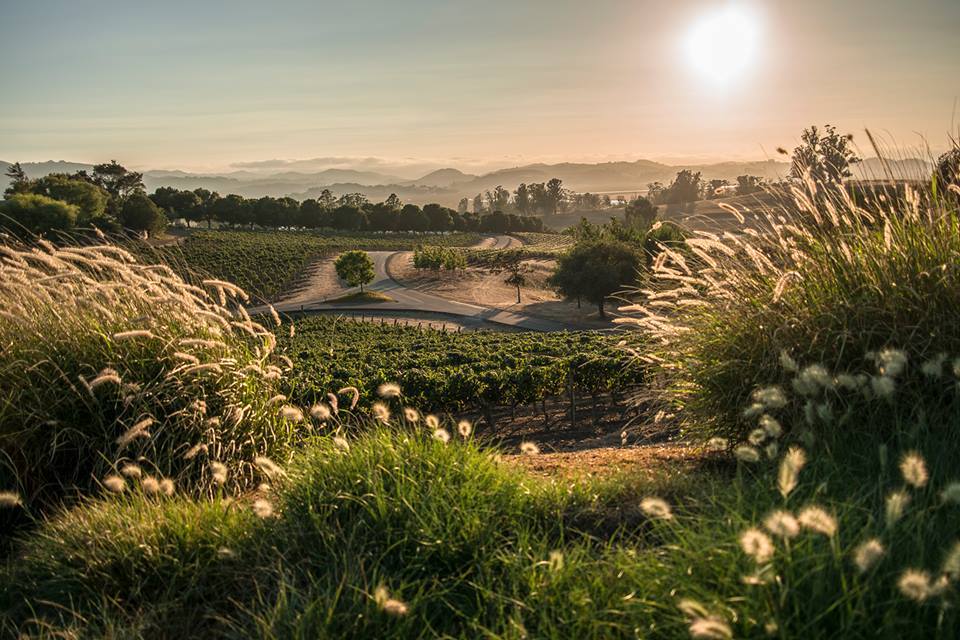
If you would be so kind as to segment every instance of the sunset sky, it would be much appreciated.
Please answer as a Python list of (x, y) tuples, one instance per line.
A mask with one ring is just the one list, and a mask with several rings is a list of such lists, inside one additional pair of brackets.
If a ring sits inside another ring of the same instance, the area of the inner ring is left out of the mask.
[(477, 170), (536, 161), (598, 161), (645, 158), (694, 160), (759, 159), (773, 156), (776, 146), (792, 146), (804, 125), (829, 122), (855, 134), (868, 127), (905, 145), (917, 145), (923, 135), (935, 149), (945, 147), (960, 96), (960, 0), (784, 0), (731, 2), (616, 0), (354, 0), (341, 2), (265, 0), (130, 2), (32, 0), (5, 4), (0, 25), (2, 99), (0, 103), (0, 160), (27, 161), (58, 159), (87, 162), (114, 158), (137, 168), (221, 169), (258, 160), (339, 157), (344, 165), (366, 157)]

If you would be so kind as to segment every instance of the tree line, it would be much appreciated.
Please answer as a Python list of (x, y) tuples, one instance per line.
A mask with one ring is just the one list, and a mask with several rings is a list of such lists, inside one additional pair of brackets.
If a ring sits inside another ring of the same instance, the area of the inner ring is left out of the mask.
[(457, 209), (462, 215), (472, 209), (473, 213), (496, 212), (516, 213), (522, 216), (537, 215), (554, 215), (561, 213), (602, 209), (613, 206), (610, 196), (587, 192), (580, 193), (564, 188), (562, 180), (557, 177), (545, 182), (527, 184), (521, 182), (513, 192), (500, 185), (491, 190), (479, 193), (472, 198), (461, 198)]
[(5, 174), (10, 180), (0, 211), (4, 226), (33, 233), (91, 228), (114, 232), (126, 229), (151, 235), (162, 232), (173, 219), (183, 219), (186, 224), (201, 223), (239, 227), (331, 229), (353, 231), (475, 231), (499, 233), (518, 231), (543, 231), (543, 224), (540, 218), (495, 210), (487, 213), (462, 212), (436, 204), (403, 204), (395, 194), (378, 203), (372, 203), (363, 194), (351, 193), (336, 197), (326, 188), (319, 197), (298, 201), (289, 197), (247, 198), (233, 194), (222, 197), (216, 192), (201, 188), (190, 190), (162, 187), (147, 195), (141, 173), (130, 171), (115, 161), (96, 165), (91, 172), (57, 173), (34, 179), (29, 178), (19, 163), (12, 164)]

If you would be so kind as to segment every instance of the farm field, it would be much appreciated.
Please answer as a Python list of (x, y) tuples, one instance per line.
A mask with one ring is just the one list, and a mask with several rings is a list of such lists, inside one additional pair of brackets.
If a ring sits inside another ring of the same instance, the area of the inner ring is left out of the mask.
[(471, 246), (480, 239), (476, 234), (423, 235), (413, 234), (319, 234), (311, 232), (196, 231), (175, 246), (165, 246), (157, 249), (160, 257), (174, 266), (181, 265), (185, 269), (234, 283), (252, 295), (268, 300), (273, 299), (294, 285), (298, 276), (319, 259), (350, 249), (381, 250), (409, 250), (428, 239), (429, 243), (452, 246)]
[(324, 400), (327, 391), (353, 386), (360, 390), (362, 406), (374, 402), (379, 385), (397, 382), (403, 390), (404, 402), (429, 412), (452, 413), (534, 404), (551, 397), (567, 395), (572, 387), (578, 394), (603, 394), (615, 390), (624, 395), (642, 380), (641, 370), (631, 363), (627, 353), (619, 344), (622, 336), (589, 332), (533, 333), (472, 332), (452, 333), (407, 327), (354, 322), (346, 319), (314, 316), (295, 320), (295, 335), (280, 342), (294, 361), (293, 373), (287, 378), (287, 396), (305, 406)]

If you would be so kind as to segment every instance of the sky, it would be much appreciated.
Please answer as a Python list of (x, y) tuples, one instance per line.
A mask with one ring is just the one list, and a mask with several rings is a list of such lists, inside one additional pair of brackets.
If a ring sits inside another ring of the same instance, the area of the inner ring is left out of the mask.
[(864, 127), (900, 146), (944, 148), (959, 122), (960, 0), (669, 0), (361, 0), (327, 1), (167, 0), (163, 2), (31, 0), (4, 4), (0, 35), (0, 160), (94, 162), (114, 158), (131, 167), (197, 170), (285, 166), (285, 161), (321, 158), (328, 166), (401, 167), (451, 166), (475, 171), (534, 162), (635, 160), (719, 161), (772, 158), (777, 146), (792, 147), (805, 125), (833, 123), (865, 144)]

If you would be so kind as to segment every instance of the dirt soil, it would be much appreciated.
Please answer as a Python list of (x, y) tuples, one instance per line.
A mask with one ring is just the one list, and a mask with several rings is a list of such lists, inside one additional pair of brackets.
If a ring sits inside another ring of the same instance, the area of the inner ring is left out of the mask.
[(315, 261), (299, 277), (291, 292), (283, 296), (278, 302), (294, 304), (305, 304), (342, 296), (350, 287), (337, 276), (334, 264), (338, 256), (334, 255)]
[(576, 323), (581, 328), (605, 329), (615, 326), (608, 320), (599, 319), (597, 309), (585, 301), (580, 309), (575, 302), (564, 301), (545, 284), (552, 273), (555, 263), (549, 260), (525, 260), (527, 284), (521, 288), (521, 303), (516, 303), (516, 287), (505, 282), (507, 275), (473, 267), (453, 273), (443, 271), (438, 274), (424, 270), (418, 270), (413, 267), (413, 253), (402, 253), (389, 262), (390, 275), (404, 286), (452, 300), (564, 322)]
[(623, 473), (640, 474), (651, 477), (662, 476), (666, 473), (686, 471), (700, 463), (703, 457), (701, 450), (684, 443), (662, 443), (624, 447), (605, 447), (576, 451), (545, 453), (534, 455), (513, 454), (504, 456), (503, 460), (509, 464), (513, 464), (536, 476), (552, 478), (597, 477), (616, 475)]

